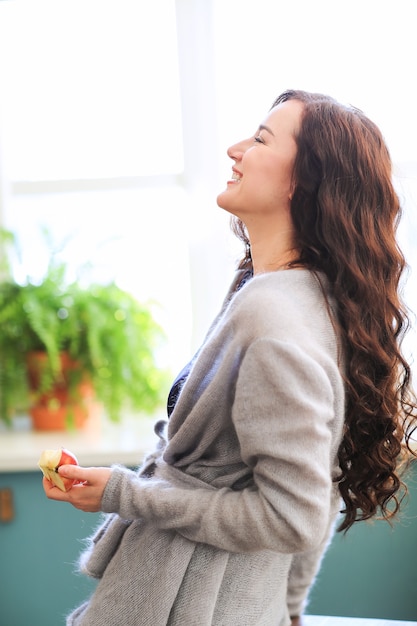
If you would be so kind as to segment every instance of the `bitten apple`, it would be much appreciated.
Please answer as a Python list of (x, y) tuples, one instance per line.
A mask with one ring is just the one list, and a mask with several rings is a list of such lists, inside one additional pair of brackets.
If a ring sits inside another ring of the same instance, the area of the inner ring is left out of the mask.
[(53, 450), (48, 449), (43, 451), (40, 457), (38, 464), (44, 476), (60, 489), (65, 492), (70, 490), (75, 482), (78, 482), (72, 479), (61, 477), (58, 471), (59, 467), (66, 464), (78, 465), (78, 461), (75, 455), (70, 451), (64, 448)]

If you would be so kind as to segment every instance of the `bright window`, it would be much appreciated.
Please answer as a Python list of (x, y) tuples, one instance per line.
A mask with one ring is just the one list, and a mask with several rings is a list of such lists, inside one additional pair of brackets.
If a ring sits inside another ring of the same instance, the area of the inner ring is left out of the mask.
[(37, 0), (33, 2), (0, 2), (0, 81), (2, 97), (1, 145), (3, 157), (2, 187), (4, 224), (18, 234), (23, 260), (15, 271), (37, 277), (42, 275), (49, 254), (40, 227), (47, 227), (56, 246), (70, 238), (63, 254), (75, 273), (80, 265), (92, 263), (92, 279), (114, 280), (143, 300), (154, 300), (160, 305), (155, 312), (168, 333), (171, 350), (170, 363), (175, 369), (188, 358), (191, 332), (191, 306), (187, 233), (184, 227), (187, 199), (181, 180), (183, 168), (183, 149), (175, 6), (174, 0), (142, 3), (135, 0), (74, 0), (70, 2)]
[(69, 2), (36, 0), (29, 2), (2, 2), (0, 23), (1, 79), (4, 102), (4, 130), (7, 143), (8, 175), (14, 180), (55, 180), (155, 175), (178, 173), (183, 170), (181, 116), (176, 39), (175, 2), (171, 0), (144, 3), (130, 0), (73, 0)]

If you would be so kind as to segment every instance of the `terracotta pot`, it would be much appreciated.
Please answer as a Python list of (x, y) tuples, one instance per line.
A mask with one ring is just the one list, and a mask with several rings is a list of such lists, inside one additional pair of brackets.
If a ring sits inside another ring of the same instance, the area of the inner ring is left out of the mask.
[[(101, 406), (96, 400), (93, 387), (87, 377), (82, 375), (79, 368), (79, 364), (66, 353), (60, 355), (62, 377), (47, 393), (40, 394), (39, 386), (43, 373), (47, 367), (48, 358), (45, 352), (30, 352), (27, 357), (27, 364), (29, 385), (32, 393), (32, 401), (29, 412), (35, 430), (65, 430), (72, 427), (78, 429), (86, 427), (90, 422), (99, 421)], [(69, 380), (74, 377), (79, 380), (70, 391), (68, 386)]]

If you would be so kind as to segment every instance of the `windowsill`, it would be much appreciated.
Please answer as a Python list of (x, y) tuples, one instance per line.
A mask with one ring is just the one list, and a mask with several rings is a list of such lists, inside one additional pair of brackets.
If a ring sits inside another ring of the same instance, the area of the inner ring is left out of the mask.
[(103, 418), (101, 422), (83, 430), (73, 431), (38, 432), (31, 429), (29, 420), (26, 418), (18, 419), (12, 431), (0, 426), (0, 472), (38, 471), (37, 463), (42, 450), (63, 447), (68, 448), (76, 454), (80, 465), (87, 466), (107, 466), (117, 463), (132, 467), (138, 466), (146, 453), (153, 449), (157, 441), (157, 437), (154, 433), (153, 426), (156, 421), (164, 418), (163, 411), (153, 416), (125, 416), (120, 423), (115, 423)]
[[(109, 466), (117, 463), (130, 467), (138, 466), (146, 453), (152, 451), (157, 442), (157, 437), (154, 433), (153, 427), (157, 420), (166, 418), (166, 413), (162, 409), (153, 416), (139, 415), (124, 416), (118, 424), (103, 418), (99, 424), (88, 427), (84, 430), (72, 431), (37, 432), (31, 429), (29, 419), (24, 417), (16, 421), (15, 427), (10, 431), (0, 424), (0, 472), (38, 471), (37, 462), (43, 449), (67, 448), (75, 453), (80, 464), (84, 466)], [(417, 453), (417, 441), (413, 441), (412, 446)]]

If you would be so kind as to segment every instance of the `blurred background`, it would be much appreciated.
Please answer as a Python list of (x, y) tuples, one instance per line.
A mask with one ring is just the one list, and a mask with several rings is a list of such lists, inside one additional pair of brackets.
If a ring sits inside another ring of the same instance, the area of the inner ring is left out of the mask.
[[(42, 277), (50, 252), (41, 233), (46, 229), (76, 278), (79, 268), (88, 263), (89, 278), (100, 281), (114, 280), (141, 300), (159, 302), (157, 314), (169, 340), (165, 360), (175, 374), (196, 350), (220, 305), (241, 254), (241, 246), (230, 232), (229, 217), (216, 206), (216, 197), (230, 177), (231, 163), (225, 152), (231, 144), (254, 133), (278, 94), (290, 87), (322, 92), (361, 109), (380, 126), (393, 157), (396, 186), (405, 211), (398, 236), (410, 267), (404, 295), (409, 306), (417, 312), (417, 132), (415, 72), (416, 49), (414, 0), (290, 0), (70, 0), (0, 0), (0, 224), (16, 233), (21, 253), (12, 266), (16, 280)], [(0, 626), (58, 626), (66, 612), (83, 599), (92, 586), (72, 573), (84, 537), (90, 533), (98, 518), (45, 501), (36, 464), (41, 439), (25, 439), (25, 462), (14, 462), (24, 438), (0, 431), (0, 497), (13, 499), (13, 515), (0, 520)], [(417, 619), (415, 554), (417, 549), (415, 476), (410, 489), (409, 507), (393, 530), (385, 523), (355, 527), (347, 538), (336, 536), (312, 595), (310, 613)], [(131, 433), (112, 433), (114, 447), (99, 458), (92, 456), (98, 442), (87, 433), (76, 441), (82, 463), (127, 462), (121, 452), (132, 439)], [(415, 331), (406, 341), (408, 357), (414, 359)]]

